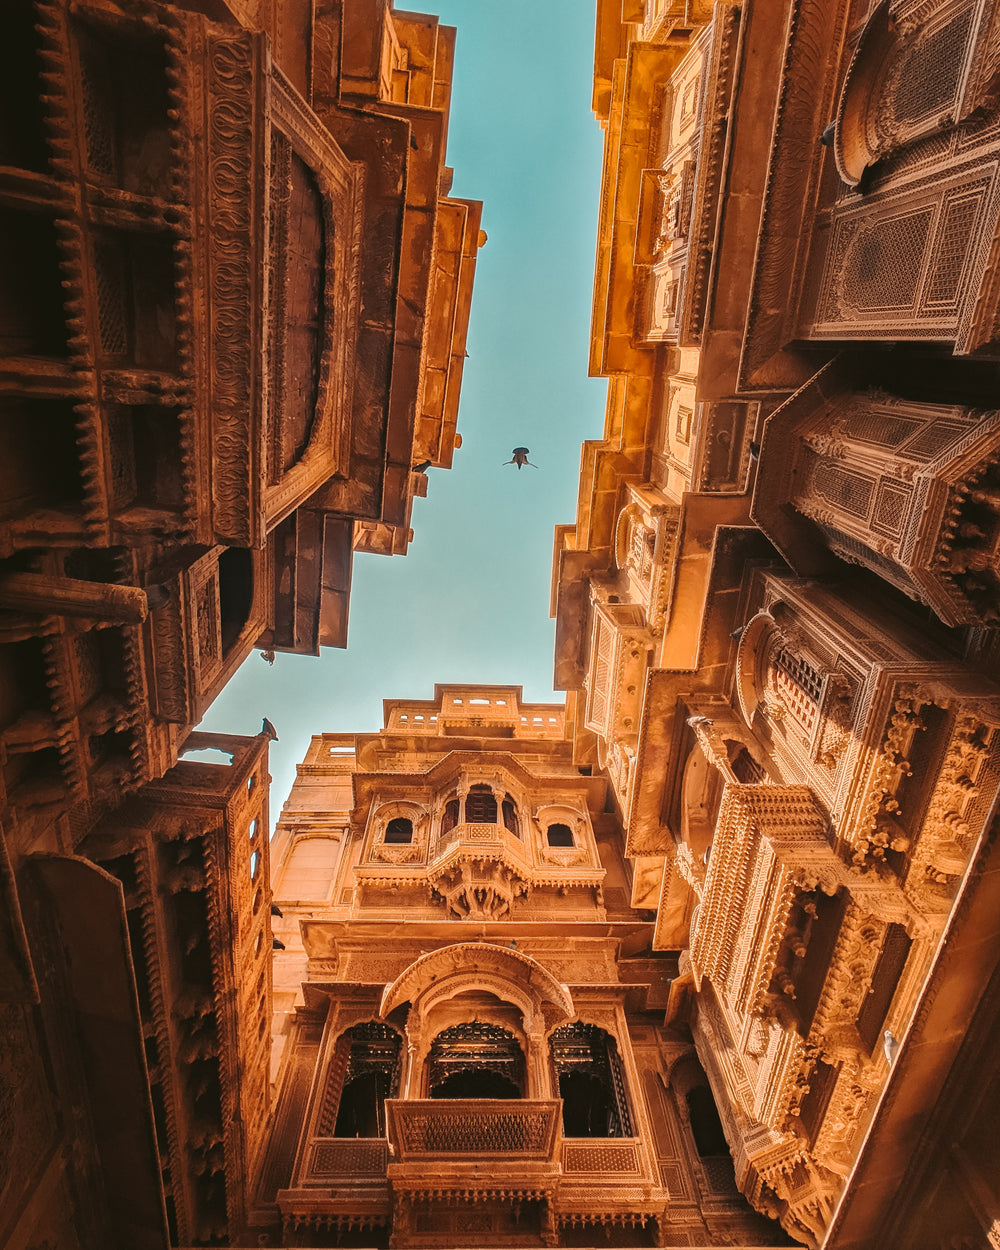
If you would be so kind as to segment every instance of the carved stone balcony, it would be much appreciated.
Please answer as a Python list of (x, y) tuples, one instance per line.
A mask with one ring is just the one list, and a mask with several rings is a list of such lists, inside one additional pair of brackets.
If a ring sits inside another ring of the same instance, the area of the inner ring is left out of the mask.
[(421, 1197), (431, 1197), (447, 1193), (517, 1198), (538, 1198), (552, 1194), (561, 1174), (561, 1102), (557, 1100), (443, 1100), (387, 1101), (387, 1127), (392, 1159), (387, 1172), (394, 1191)]
[(531, 879), (531, 856), (522, 842), (501, 824), (478, 824), (465, 823), (456, 826), (432, 847), (427, 874), (436, 891), (445, 899), (450, 911), (464, 919), (501, 919), (510, 914), (514, 899), (525, 892)]

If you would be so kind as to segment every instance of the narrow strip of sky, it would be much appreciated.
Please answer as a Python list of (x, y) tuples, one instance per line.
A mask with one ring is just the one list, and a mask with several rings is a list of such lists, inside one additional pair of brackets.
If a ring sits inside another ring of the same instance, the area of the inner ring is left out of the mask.
[[(553, 526), (575, 516), (580, 442), (601, 435), (606, 383), (587, 378), (587, 354), (601, 160), (601, 132), (591, 112), (594, 4), (587, 0), (427, 0), (426, 7), (458, 30), (447, 159), (455, 171), (452, 195), (484, 200), (483, 226), (489, 236), (477, 269), (458, 428), (464, 440), (450, 472), (430, 471), (428, 499), (415, 501), (411, 552), (403, 559), (361, 555), (355, 558), (348, 651), (325, 649), (320, 658), (280, 655), (271, 669), (254, 652), (209, 711), (202, 729), (253, 734), (265, 715), (277, 726), (280, 741), (271, 746), (272, 814), (278, 813), (312, 733), (373, 729), (380, 727), (382, 698), (430, 696), (434, 681), (523, 683), (528, 699), (552, 699), (553, 635), (548, 609)], [(528, 445), (538, 469), (501, 467), (515, 445)]]

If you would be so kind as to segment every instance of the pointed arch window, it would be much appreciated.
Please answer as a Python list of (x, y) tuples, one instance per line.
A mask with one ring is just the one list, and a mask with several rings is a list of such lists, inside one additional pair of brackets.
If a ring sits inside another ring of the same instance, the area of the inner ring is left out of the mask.
[(520, 829), (516, 805), (511, 795), (508, 792), (504, 797), (502, 804), (502, 817), (505, 828), (514, 836), (520, 838)]

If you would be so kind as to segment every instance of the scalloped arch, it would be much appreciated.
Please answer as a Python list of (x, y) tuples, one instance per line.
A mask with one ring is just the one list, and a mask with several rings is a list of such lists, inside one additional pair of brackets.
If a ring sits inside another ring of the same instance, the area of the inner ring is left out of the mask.
[(545, 1004), (553, 1006), (568, 1019), (574, 1015), (575, 1009), (569, 989), (557, 980), (536, 960), (520, 951), (488, 943), (466, 942), (451, 945), (421, 956), (402, 972), (383, 992), (379, 1013), (382, 1019), (406, 1001), (416, 1006), (423, 995), (432, 989), (438, 991), (451, 982), (458, 991), (462, 982), (474, 987), (482, 976), (488, 976), (492, 982), (508, 983), (520, 999), (526, 995), (539, 1008)]

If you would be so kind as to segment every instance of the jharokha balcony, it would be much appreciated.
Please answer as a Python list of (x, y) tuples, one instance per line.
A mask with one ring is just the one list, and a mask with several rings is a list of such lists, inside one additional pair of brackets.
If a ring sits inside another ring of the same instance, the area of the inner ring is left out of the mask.
[(449, 1193), (517, 1199), (539, 1199), (551, 1193), (561, 1173), (561, 1100), (428, 1099), (411, 1101), (393, 1100), (386, 1102), (390, 1160), (387, 1172), (394, 1191), (425, 1199)]
[(494, 1191), (505, 1198), (541, 1198), (560, 1174), (562, 1099), (421, 1099), (413, 1101), (389, 1100), (386, 1104), (386, 1120), (391, 1158), (389, 1177), (394, 1189), (427, 1196), (448, 1191)]
[(561, 1223), (580, 1219), (580, 1211), (616, 1211), (640, 1222), (659, 1216), (667, 1200), (639, 1138), (563, 1138), (561, 1099), (540, 1100), (439, 1098), (414, 1100), (385, 1100), (386, 1137), (312, 1139), (301, 1157), (295, 1187), (278, 1193), (278, 1201), (287, 1229), (393, 1226), (395, 1245), (406, 1245), (414, 1213), (444, 1203), (512, 1206), (522, 1212), (523, 1233), (533, 1227), (542, 1240)]

